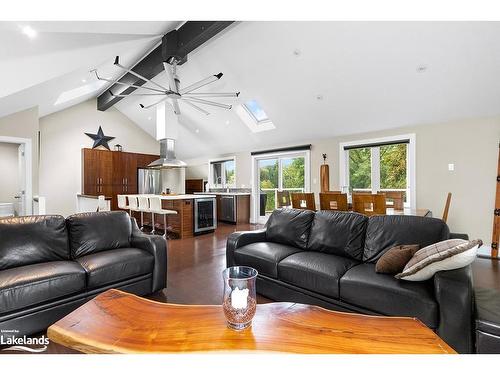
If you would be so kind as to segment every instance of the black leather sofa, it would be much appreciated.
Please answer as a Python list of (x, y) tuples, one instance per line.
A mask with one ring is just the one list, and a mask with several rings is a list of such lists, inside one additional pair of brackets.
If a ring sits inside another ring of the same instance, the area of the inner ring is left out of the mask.
[(440, 219), (412, 216), (373, 216), (369, 218), (361, 214), (343, 212), (282, 209), (273, 212), (264, 229), (253, 231), (232, 233), (227, 240), (226, 257), (227, 266), (244, 265), (258, 269), (257, 292), (276, 301), (289, 301), (316, 305), (335, 310), (377, 315), (417, 317), (460, 353), (469, 353), (473, 351), (473, 329), (474, 297), (470, 266), (455, 270), (439, 272), (430, 280), (423, 282), (400, 281), (392, 275), (375, 273), (375, 263), (390, 247), (403, 244), (418, 244), (422, 247), (450, 238), (450, 233), (446, 224)]
[(20, 336), (40, 332), (99, 293), (111, 288), (115, 288), (141, 295), (149, 294), (165, 288), (167, 264), (166, 241), (160, 236), (146, 236), (141, 233), (135, 221), (125, 212), (107, 212), (72, 215), (65, 220), (62, 216), (34, 216), (0, 219), (0, 330), (4, 336)]

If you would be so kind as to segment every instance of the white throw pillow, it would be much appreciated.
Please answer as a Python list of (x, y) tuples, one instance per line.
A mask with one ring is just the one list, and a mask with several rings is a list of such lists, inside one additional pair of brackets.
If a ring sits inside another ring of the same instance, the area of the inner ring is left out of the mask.
[(408, 281), (422, 281), (427, 280), (433, 277), (435, 273), (439, 271), (456, 269), (464, 267), (472, 263), (476, 257), (478, 249), (483, 243), (479, 240), (469, 241), (457, 239), (451, 239), (435, 244), (426, 247), (418, 251), (407, 264), (402, 273), (395, 275), (396, 278)]

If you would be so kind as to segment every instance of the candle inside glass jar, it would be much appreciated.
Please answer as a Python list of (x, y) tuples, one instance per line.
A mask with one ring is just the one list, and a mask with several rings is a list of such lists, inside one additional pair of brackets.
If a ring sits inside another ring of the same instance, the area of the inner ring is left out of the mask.
[(247, 300), (249, 293), (249, 289), (246, 288), (241, 290), (237, 287), (231, 291), (231, 306), (236, 309), (242, 309), (247, 307)]

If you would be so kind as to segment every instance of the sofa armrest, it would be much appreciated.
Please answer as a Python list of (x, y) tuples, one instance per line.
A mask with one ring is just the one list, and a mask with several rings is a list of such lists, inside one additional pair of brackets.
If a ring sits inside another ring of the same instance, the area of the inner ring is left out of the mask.
[(469, 238), (468, 234), (458, 233), (450, 233), (449, 238), (452, 239), (460, 239), (469, 240)]
[(132, 234), (130, 242), (132, 247), (138, 248), (146, 251), (150, 253), (154, 256), (154, 264), (152, 282), (152, 293), (160, 290), (166, 287), (167, 271), (167, 242), (162, 236), (152, 235), (146, 235), (141, 232), (134, 218), (131, 218), (132, 226)]
[(438, 335), (459, 353), (472, 353), (474, 348), (473, 336), (474, 324), (474, 296), (472, 272), (471, 265), (459, 269), (437, 272), (434, 277), (434, 285), (435, 295), (438, 302), (440, 311), (439, 324), (437, 331)]
[(228, 237), (226, 247), (226, 267), (230, 267), (235, 265), (234, 260), (234, 250), (240, 247), (253, 243), (258, 242), (262, 242), (266, 241), (266, 228), (258, 230), (252, 231), (242, 231), (231, 233)]

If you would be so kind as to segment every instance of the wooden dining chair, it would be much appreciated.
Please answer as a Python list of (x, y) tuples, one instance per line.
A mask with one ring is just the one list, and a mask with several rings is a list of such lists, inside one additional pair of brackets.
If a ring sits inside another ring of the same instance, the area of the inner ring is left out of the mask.
[(291, 205), (290, 191), (277, 191), (277, 196), (276, 207), (279, 208), (286, 207), (290, 207)]
[(385, 194), (386, 198), (386, 204), (389, 203), (391, 207), (395, 210), (404, 210), (404, 192), (402, 191), (380, 191), (377, 193), (381, 194)]
[(298, 209), (316, 210), (315, 202), (314, 193), (291, 193), (291, 195), (292, 207)]
[(330, 210), (347, 211), (348, 209), (347, 194), (326, 192), (328, 193), (319, 193), (320, 203), (320, 210)]
[(368, 216), (377, 215), (386, 215), (386, 198), (385, 194), (360, 194), (352, 193), (353, 205), (353, 210), (356, 212), (361, 213)]
[(452, 194), (451, 192), (448, 192), (446, 201), (443, 213), (442, 219), (445, 223), (447, 222), (448, 214), (451, 202)]

